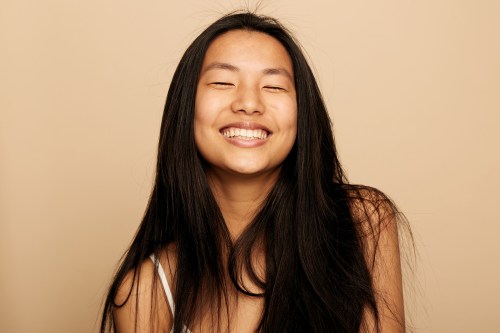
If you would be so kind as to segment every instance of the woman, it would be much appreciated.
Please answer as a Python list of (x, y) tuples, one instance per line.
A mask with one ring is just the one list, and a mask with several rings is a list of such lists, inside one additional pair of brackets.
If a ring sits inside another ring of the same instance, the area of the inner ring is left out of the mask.
[(161, 128), (155, 184), (143, 221), (112, 283), (105, 303), (101, 331), (144, 332), (404, 332), (404, 321), (397, 225), (398, 211), (388, 198), (373, 188), (348, 184), (337, 157), (329, 118), (313, 74), (298, 45), (287, 31), (275, 19), (240, 12), (223, 17), (203, 31), (185, 52), (174, 75), (167, 97)]

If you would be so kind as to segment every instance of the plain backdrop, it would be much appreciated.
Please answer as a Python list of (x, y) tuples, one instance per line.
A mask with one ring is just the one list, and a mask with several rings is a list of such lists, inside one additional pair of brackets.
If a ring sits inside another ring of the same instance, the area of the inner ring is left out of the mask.
[[(229, 10), (256, 6), (253, 1), (191, 0), (175, 1), (87, 0), (1, 0), (0, 7), (0, 332), (96, 332), (101, 301), (120, 257), (129, 244), (143, 214), (151, 186), (162, 109), (171, 76), (185, 48), (204, 27)], [(301, 1), (263, 0), (259, 12), (277, 17), (295, 33), (308, 53), (332, 117), (341, 160), (352, 182), (376, 186), (393, 198), (410, 219), (419, 256), (406, 306), (416, 332), (500, 332), (500, 219), (498, 214), (500, 179), (499, 133), (500, 109), (500, 2), (495, 0), (402, 0)]]

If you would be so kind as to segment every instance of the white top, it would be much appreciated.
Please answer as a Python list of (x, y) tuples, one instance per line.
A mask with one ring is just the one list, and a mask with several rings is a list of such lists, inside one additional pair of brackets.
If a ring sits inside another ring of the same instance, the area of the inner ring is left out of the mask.
[[(158, 273), (165, 293), (167, 298), (168, 303), (171, 310), (172, 315), (172, 319), (175, 312), (175, 306), (172, 293), (167, 280), (165, 272), (160, 262), (155, 256), (156, 255), (152, 254), (151, 253), (150, 258), (153, 262)], [(191, 333), (191, 332), (184, 324), (183, 331), (185, 333)], [(173, 328), (172, 326), (171, 332), (173, 332)]]

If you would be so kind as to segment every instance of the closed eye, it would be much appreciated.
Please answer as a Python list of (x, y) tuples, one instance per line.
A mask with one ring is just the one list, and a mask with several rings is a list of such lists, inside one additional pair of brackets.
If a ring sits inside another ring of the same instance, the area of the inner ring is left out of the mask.
[(278, 86), (264, 86), (263, 88), (269, 91), (279, 92), (280, 91), (288, 91), (282, 87)]
[(211, 82), (210, 85), (222, 87), (225, 87), (234, 86), (234, 84), (227, 82)]

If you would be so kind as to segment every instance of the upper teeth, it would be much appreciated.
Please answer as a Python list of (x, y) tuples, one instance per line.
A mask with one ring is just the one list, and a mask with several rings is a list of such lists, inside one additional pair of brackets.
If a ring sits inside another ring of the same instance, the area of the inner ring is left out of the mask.
[(230, 127), (232, 128), (227, 128), (222, 131), (222, 134), (227, 137), (231, 138), (232, 137), (240, 137), (244, 139), (266, 139), (268, 135), (268, 132), (264, 130), (260, 129), (250, 130), (252, 129), (246, 129), (236, 128)]

